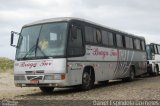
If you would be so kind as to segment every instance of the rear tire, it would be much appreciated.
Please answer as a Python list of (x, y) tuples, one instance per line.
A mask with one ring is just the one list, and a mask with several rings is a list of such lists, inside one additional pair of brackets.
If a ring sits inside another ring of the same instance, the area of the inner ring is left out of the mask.
[(155, 65), (152, 70), (152, 74), (151, 72), (150, 76), (157, 76), (158, 74), (158, 68), (155, 66), (157, 65)]
[(133, 69), (134, 68), (131, 68), (129, 80), (132, 81), (135, 79), (135, 73)]
[(45, 93), (52, 93), (54, 89), (54, 87), (39, 87), (42, 92)]
[(155, 67), (157, 68), (157, 75), (159, 75), (159, 66)]
[(131, 68), (130, 71), (129, 77), (121, 79), (123, 80), (121, 81), (129, 82), (133, 81), (135, 78), (135, 72), (133, 68)]
[(94, 85), (94, 81), (93, 77), (91, 73), (91, 69), (90, 71), (87, 70), (83, 72), (82, 78), (82, 82), (81, 89), (84, 90), (88, 90), (92, 89)]

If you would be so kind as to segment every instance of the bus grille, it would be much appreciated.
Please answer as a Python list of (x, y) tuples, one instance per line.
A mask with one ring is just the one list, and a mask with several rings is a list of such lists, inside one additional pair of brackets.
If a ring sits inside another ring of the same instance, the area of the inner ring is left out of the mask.
[(27, 76), (27, 79), (30, 80), (42, 80), (43, 76)]
[(26, 74), (30, 75), (37, 74), (43, 74), (44, 72), (44, 70), (38, 70), (36, 71), (26, 71), (25, 70)]

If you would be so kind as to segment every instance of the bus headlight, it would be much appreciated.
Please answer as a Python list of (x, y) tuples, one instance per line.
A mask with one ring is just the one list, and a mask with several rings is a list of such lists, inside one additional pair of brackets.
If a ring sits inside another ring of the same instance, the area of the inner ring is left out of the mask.
[(65, 74), (55, 74), (53, 75), (45, 75), (44, 81), (45, 80), (64, 80), (65, 78)]
[(45, 75), (44, 81), (45, 80), (54, 80), (54, 75)]
[(61, 74), (54, 74), (54, 79), (57, 80), (61, 80)]
[(19, 76), (15, 75), (14, 78), (14, 80), (25, 80), (25, 76)]

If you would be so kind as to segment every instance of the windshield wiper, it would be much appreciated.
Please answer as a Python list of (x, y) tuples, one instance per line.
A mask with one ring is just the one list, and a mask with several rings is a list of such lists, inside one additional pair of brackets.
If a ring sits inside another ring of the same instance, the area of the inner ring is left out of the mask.
[[(36, 45), (34, 45), (25, 55), (22, 59), (26, 59), (26, 58), (29, 54), (33, 52), (33, 51), (36, 47)], [(37, 47), (43, 55), (45, 59), (46, 57), (47, 59), (47, 55), (43, 52), (39, 46), (37, 46)], [(35, 57), (36, 57), (36, 56), (35, 55)]]
[(22, 59), (27, 59), (25, 58), (29, 55), (28, 54), (32, 53), (35, 48), (36, 48), (36, 43), (35, 45), (30, 48), (32, 49), (29, 49), (29, 50)]
[(37, 45), (37, 47), (46, 59), (47, 58), (48, 58), (46, 54), (42, 51), (40, 47)]

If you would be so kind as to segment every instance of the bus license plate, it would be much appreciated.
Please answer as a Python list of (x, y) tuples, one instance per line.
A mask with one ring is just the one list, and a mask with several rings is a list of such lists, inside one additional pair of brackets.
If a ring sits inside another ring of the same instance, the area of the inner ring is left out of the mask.
[(37, 80), (31, 80), (31, 84), (38, 84), (40, 82)]

